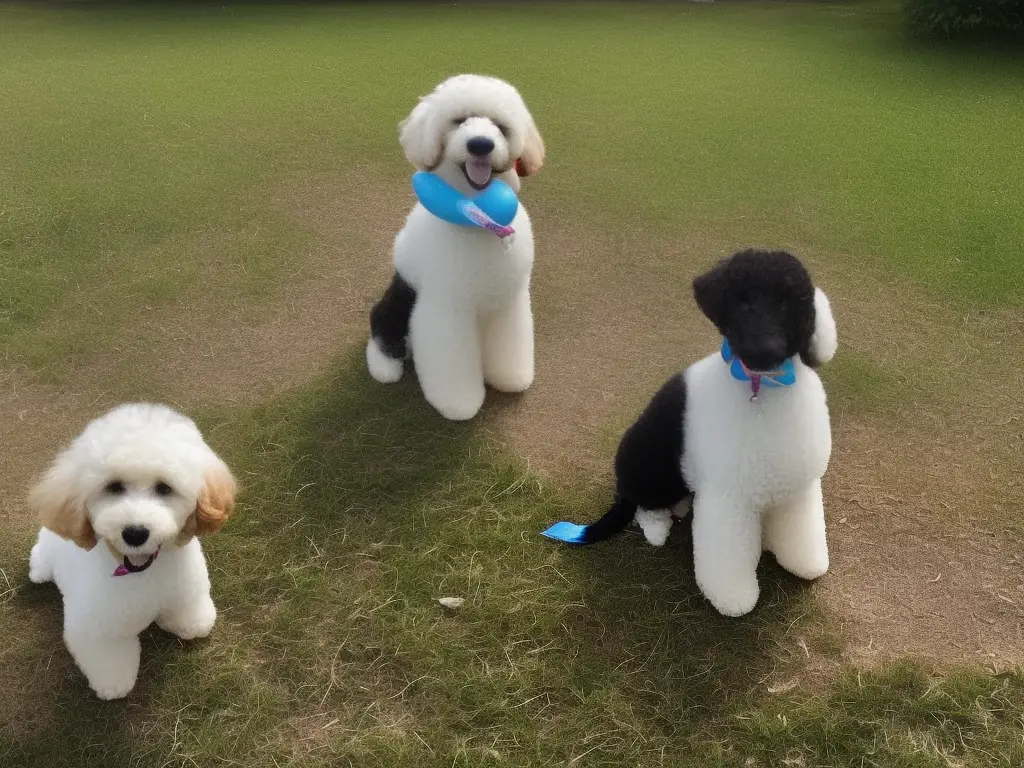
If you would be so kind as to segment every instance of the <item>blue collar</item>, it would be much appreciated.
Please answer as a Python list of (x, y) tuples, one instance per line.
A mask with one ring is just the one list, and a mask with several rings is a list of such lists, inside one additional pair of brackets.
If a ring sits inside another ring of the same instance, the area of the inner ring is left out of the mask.
[(744, 382), (750, 382), (752, 394), (751, 400), (756, 401), (762, 386), (767, 388), (786, 387), (793, 385), (796, 380), (796, 371), (793, 358), (787, 358), (778, 370), (761, 372), (748, 369), (732, 351), (727, 339), (723, 339), (721, 350), (721, 355), (724, 361), (730, 364), (730, 373), (734, 379)]

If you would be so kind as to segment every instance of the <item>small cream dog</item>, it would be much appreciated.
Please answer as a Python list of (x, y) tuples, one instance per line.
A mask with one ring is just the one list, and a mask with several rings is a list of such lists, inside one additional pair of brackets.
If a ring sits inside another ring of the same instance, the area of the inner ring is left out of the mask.
[(30, 494), (29, 503), (40, 515), (43, 527), (31, 552), (29, 577), (34, 583), (55, 582), (64, 598), (64, 641), (95, 693), (102, 699), (122, 698), (134, 688), (140, 660), (139, 634), (154, 621), (162, 628), (184, 639), (203, 637), (211, 632), (216, 616), (207, 569), (198, 537), (219, 530), (233, 509), (236, 485), (227, 465), (207, 446), (194, 422), (166, 406), (147, 404), (122, 405), (93, 421), (58, 457)]
[[(485, 229), (456, 225), (440, 219), (417, 202), (394, 243), (395, 277), (370, 314), (371, 337), (365, 353), (370, 374), (379, 382), (390, 383), (401, 379), (404, 359), (412, 355), (423, 395), (447, 419), (466, 420), (476, 415), (485, 399), (485, 382), (500, 391), (523, 392), (534, 378), (534, 340), (529, 288), (534, 252), (530, 218), (521, 203), (511, 225), (516, 233), (503, 241)], [(541, 170), (545, 145), (519, 92), (505, 81), (477, 75), (458, 75), (447, 80), (422, 99), (400, 126), (400, 142), (409, 161), (419, 170), (433, 172), (470, 197), (500, 178), (518, 192), (519, 178)]]

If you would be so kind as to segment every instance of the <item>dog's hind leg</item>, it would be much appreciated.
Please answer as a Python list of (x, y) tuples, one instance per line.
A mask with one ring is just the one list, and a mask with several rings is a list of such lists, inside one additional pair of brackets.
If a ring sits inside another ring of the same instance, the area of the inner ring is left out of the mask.
[(761, 527), (759, 513), (733, 495), (719, 492), (698, 492), (694, 498), (693, 513), (693, 539), (695, 574), (698, 585), (705, 596), (721, 614), (736, 617), (749, 613), (757, 603), (759, 592), (756, 570), (761, 554)]
[(829, 559), (821, 484), (820, 480), (816, 480), (801, 493), (765, 512), (763, 523), (763, 548), (773, 552), (780, 566), (802, 579), (813, 580), (825, 574), (829, 566)]
[(494, 312), (484, 320), (482, 341), (484, 378), (488, 384), (503, 392), (522, 392), (532, 384), (534, 377), (534, 339), (529, 290), (523, 290), (510, 305)]
[(421, 300), (415, 304), (410, 322), (410, 339), (414, 353), (415, 367), (424, 396), (431, 405), (446, 418), (453, 420), (468, 420), (476, 415), (483, 403), (485, 394), (477, 313), (474, 308), (454, 304), (449, 300)]
[(45, 540), (49, 534), (44, 528), (39, 534), (36, 544), (31, 549), (29, 564), (29, 578), (31, 582), (38, 584), (50, 582), (54, 580), (54, 573), (52, 561), (52, 549)]
[(366, 354), (368, 369), (374, 379), (382, 383), (398, 382), (403, 372), (403, 362), (408, 356), (407, 338), (409, 333), (410, 318), (416, 299), (416, 291), (396, 272), (387, 290), (371, 311), (370, 318), (371, 337), (367, 345)]
[(635, 519), (642, 530), (647, 541), (654, 546), (660, 546), (665, 545), (673, 524), (673, 515), (671, 509), (648, 510), (640, 508), (636, 511)]

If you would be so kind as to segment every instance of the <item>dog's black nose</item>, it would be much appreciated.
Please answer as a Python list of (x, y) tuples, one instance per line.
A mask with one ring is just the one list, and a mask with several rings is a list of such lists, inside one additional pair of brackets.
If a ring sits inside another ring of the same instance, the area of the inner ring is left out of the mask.
[(122, 537), (126, 544), (130, 546), (140, 546), (145, 543), (148, 538), (150, 533), (147, 528), (139, 526), (127, 526), (122, 531)]
[(467, 141), (467, 149), (473, 156), (482, 157), (488, 155), (494, 150), (495, 145), (492, 139), (485, 137), (474, 137)]

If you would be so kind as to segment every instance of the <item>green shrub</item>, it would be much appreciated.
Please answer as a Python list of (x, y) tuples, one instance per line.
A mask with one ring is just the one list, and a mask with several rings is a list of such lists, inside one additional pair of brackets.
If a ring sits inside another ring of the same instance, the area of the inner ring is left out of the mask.
[(1024, 39), (1024, 0), (904, 0), (904, 6), (911, 30), (917, 34), (927, 36), (984, 36), (988, 35)]

